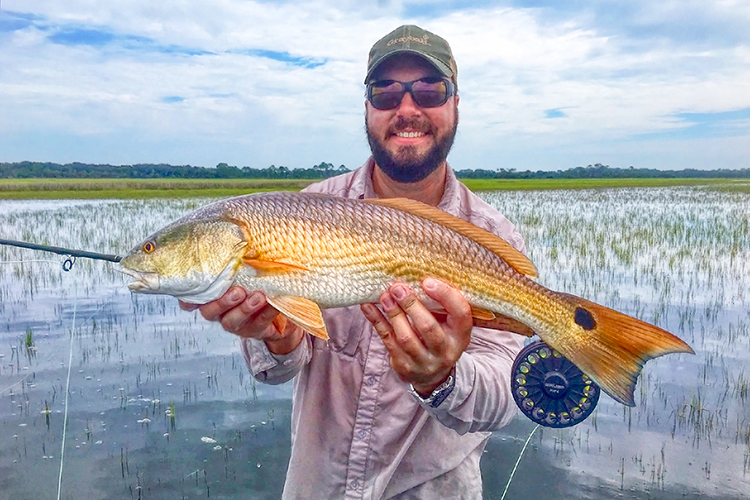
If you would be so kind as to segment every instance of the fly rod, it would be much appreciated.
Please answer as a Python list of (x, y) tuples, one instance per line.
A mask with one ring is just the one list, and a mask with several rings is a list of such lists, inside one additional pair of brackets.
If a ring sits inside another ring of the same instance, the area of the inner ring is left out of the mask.
[(37, 244), (13, 240), (9, 240), (0, 238), (0, 244), (24, 248), (49, 252), (67, 256), (70, 258), (63, 263), (63, 270), (69, 271), (75, 261), (69, 257), (79, 257), (112, 262), (118, 262), (122, 260), (122, 256), (111, 254), (106, 254), (46, 245)]

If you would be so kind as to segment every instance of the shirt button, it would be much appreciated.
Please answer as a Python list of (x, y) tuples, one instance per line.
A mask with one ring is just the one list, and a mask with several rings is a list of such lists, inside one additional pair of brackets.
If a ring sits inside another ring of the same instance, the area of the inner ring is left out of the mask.
[(362, 429), (357, 432), (357, 436), (361, 439), (363, 439), (366, 437), (367, 433), (364, 429)]
[(350, 484), (351, 488), (356, 490), (359, 489), (360, 485), (359, 481), (355, 479)]
[(373, 386), (376, 382), (376, 377), (371, 375), (366, 380), (366, 384), (369, 386)]

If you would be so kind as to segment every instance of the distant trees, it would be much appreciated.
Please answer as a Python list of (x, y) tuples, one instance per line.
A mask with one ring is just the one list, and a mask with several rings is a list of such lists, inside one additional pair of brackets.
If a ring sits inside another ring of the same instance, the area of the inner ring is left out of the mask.
[(60, 164), (48, 162), (36, 162), (24, 161), (22, 162), (0, 163), (0, 178), (176, 178), (221, 179), (259, 178), (272, 179), (317, 179), (329, 177), (350, 171), (343, 164), (336, 168), (332, 164), (323, 162), (306, 169), (290, 169), (286, 167), (273, 165), (263, 169), (231, 166), (226, 163), (219, 163), (215, 168), (197, 167), (188, 165), (176, 166), (165, 164), (142, 164), (115, 166), (107, 164), (90, 164), (78, 163)]
[[(323, 179), (350, 171), (343, 165), (336, 167), (330, 163), (322, 162), (309, 168), (292, 168), (272, 165), (266, 168), (239, 167), (221, 163), (212, 168), (185, 165), (177, 166), (165, 164), (142, 164), (115, 166), (106, 164), (86, 164), (77, 162), (66, 164), (24, 161), (22, 162), (0, 163), (0, 178), (185, 178), (208, 179)], [(512, 168), (495, 170), (481, 169), (466, 169), (455, 172), (459, 178), (510, 179), (546, 179), (625, 178), (750, 178), (750, 168), (703, 170), (692, 169), (676, 170), (663, 170), (636, 168), (617, 168), (598, 163), (584, 167), (580, 166), (566, 170), (548, 171), (518, 171)]]
[(616, 168), (597, 163), (586, 167), (580, 166), (566, 170), (548, 171), (539, 170), (534, 172), (529, 170), (520, 172), (515, 169), (501, 169), (496, 171), (482, 169), (470, 170), (460, 170), (455, 173), (460, 178), (486, 178), (509, 179), (577, 179), (600, 178), (750, 178), (750, 168), (740, 169), (727, 169), (705, 170), (692, 169), (676, 170), (664, 170), (637, 168), (631, 166), (627, 168)]

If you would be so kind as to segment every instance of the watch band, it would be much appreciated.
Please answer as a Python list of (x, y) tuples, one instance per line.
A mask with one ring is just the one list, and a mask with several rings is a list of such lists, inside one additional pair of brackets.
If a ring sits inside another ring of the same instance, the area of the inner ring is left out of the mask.
[(448, 377), (444, 382), (434, 389), (430, 395), (426, 398), (423, 398), (414, 388), (410, 383), (410, 393), (414, 395), (420, 402), (432, 408), (437, 408), (451, 393), (455, 385), (455, 365), (451, 371)]

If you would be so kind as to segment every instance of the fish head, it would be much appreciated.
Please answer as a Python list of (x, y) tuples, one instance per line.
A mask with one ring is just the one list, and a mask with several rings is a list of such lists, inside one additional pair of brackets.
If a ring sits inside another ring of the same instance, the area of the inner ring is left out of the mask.
[(218, 298), (231, 286), (247, 245), (243, 229), (236, 222), (221, 219), (195, 220), (188, 218), (176, 222), (151, 235), (133, 249), (120, 262), (122, 272), (134, 279), (127, 285), (132, 292), (172, 295), (188, 303), (202, 304)]

